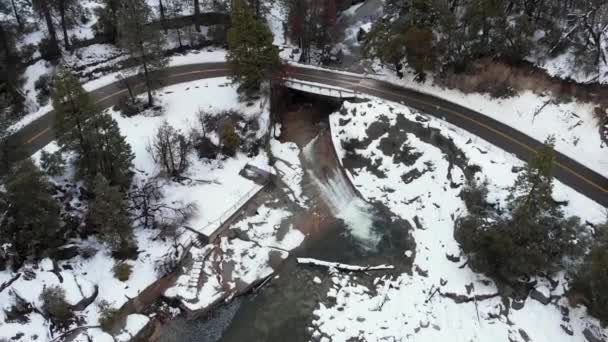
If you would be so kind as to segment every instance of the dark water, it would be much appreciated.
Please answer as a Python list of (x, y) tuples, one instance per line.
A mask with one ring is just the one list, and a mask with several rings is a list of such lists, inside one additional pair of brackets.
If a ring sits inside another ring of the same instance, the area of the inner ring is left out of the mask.
[[(308, 257), (331, 261), (363, 265), (389, 263), (397, 266), (396, 274), (408, 271), (411, 265), (403, 256), (403, 252), (408, 249), (415, 250), (409, 234), (410, 227), (407, 222), (391, 219), (392, 215), (381, 206), (374, 206), (373, 229), (383, 236), (376, 249), (370, 250), (349, 235), (342, 221), (336, 220), (326, 231), (323, 237), (315, 241), (306, 241), (280, 269), (276, 278), (257, 293), (244, 296), (231, 303), (213, 311), (209, 317), (189, 322), (182, 320), (173, 321), (165, 330), (178, 337), (175, 341), (210, 342), (221, 341), (230, 342), (257, 341), (308, 341), (311, 333), (307, 330), (313, 319), (313, 311), (318, 307), (320, 302), (331, 303), (331, 299), (327, 299), (326, 295), (332, 284), (327, 269), (298, 265), (295, 257)], [(362, 274), (358, 280), (371, 286), (373, 278)], [(312, 281), (317, 276), (323, 283), (317, 284)], [(163, 339), (163, 341), (174, 341), (173, 339)]]

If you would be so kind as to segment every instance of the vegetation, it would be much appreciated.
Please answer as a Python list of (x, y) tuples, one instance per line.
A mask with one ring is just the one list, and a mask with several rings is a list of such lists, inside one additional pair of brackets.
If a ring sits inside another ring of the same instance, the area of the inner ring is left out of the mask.
[[(366, 37), (364, 50), (388, 64), (394, 65), (398, 71), (405, 60), (421, 75), (421, 61), (435, 61), (427, 65), (442, 70), (446, 68), (465, 69), (478, 57), (497, 57), (510, 62), (520, 62), (535, 49), (548, 56), (571, 49), (581, 61), (585, 61), (591, 66), (606, 62), (606, 52), (601, 46), (601, 41), (606, 34), (605, 28), (608, 23), (608, 3), (601, 0), (589, 0), (566, 2), (556, 0), (540, 1), (479, 0), (467, 1), (436, 1), (416, 0), (410, 1), (390, 0), (385, 2), (385, 15)], [(545, 33), (539, 40), (533, 36), (539, 31)]]
[(106, 301), (101, 301), (98, 306), (100, 312), (99, 321), (99, 325), (101, 326), (102, 330), (106, 332), (111, 334), (115, 323), (118, 318), (119, 310), (113, 307)]
[(584, 264), (577, 273), (573, 287), (573, 291), (584, 294), (584, 301), (593, 315), (597, 317), (605, 323), (608, 323), (608, 227), (608, 223), (596, 227), (594, 239), (589, 253), (586, 257)]
[(50, 153), (44, 150), (41, 153), (40, 158), (41, 168), (50, 176), (55, 176), (62, 175), (65, 169), (65, 163), (66, 163), (61, 150), (59, 150), (53, 153)]
[(42, 310), (52, 322), (56, 330), (62, 330), (67, 329), (74, 318), (74, 313), (71, 306), (67, 301), (65, 291), (62, 287), (56, 286), (50, 286), (43, 289), (39, 299), (42, 301)]
[(234, 157), (240, 145), (240, 138), (237, 133), (234, 127), (234, 123), (228, 118), (223, 121), (221, 132), (221, 142), (222, 152), (227, 156)]
[(229, 50), (226, 59), (232, 71), (232, 81), (239, 84), (239, 90), (247, 95), (252, 95), (260, 89), (262, 83), (267, 80), (279, 69), (280, 65), (278, 50), (273, 44), (273, 38), (272, 33), (266, 25), (255, 17), (247, 5), (241, 0), (237, 0), (233, 2), (232, 14), (232, 25), (228, 33), (228, 46)]
[(170, 177), (181, 177), (187, 169), (189, 165), (188, 155), (191, 148), (191, 144), (189, 138), (179, 132), (169, 125), (167, 121), (164, 121), (157, 131), (151, 150), (154, 160), (160, 165), (162, 170)]
[(18, 269), (29, 256), (39, 258), (51, 248), (59, 246), (63, 240), (63, 236), (59, 219), (59, 208), (55, 200), (51, 197), (48, 183), (44, 175), (34, 164), (30, 159), (17, 163), (14, 170), (6, 179), (4, 192), (0, 193), (0, 212), (2, 216), (0, 223), (0, 243), (8, 248), (8, 258), (11, 262), (13, 269)]
[(99, 173), (94, 182), (93, 193), (96, 195), (91, 204), (89, 212), (88, 221), (91, 229), (98, 233), (99, 239), (108, 244), (113, 251), (120, 254), (127, 254), (135, 248), (135, 243), (131, 223), (129, 217), (127, 202), (125, 196), (117, 186), (111, 186), (109, 182)]
[(561, 209), (552, 197), (553, 140), (548, 140), (518, 177), (511, 191), (511, 195), (508, 200), (508, 212), (501, 214), (487, 204), (487, 190), (484, 185), (471, 183), (462, 194), (469, 209), (469, 215), (458, 220), (456, 228), (456, 237), (465, 252), (469, 254), (471, 263), (481, 270), (505, 279), (513, 279), (523, 276), (531, 276), (554, 271), (560, 266), (564, 257), (581, 255), (584, 251), (579, 242), (583, 229), (579, 219), (575, 217), (565, 218)]
[(123, 282), (125, 282), (129, 279), (132, 272), (132, 268), (133, 268), (130, 264), (123, 262), (118, 262), (114, 265), (113, 269), (114, 277)]
[(91, 184), (99, 172), (112, 184), (119, 186), (123, 189), (128, 189), (131, 179), (131, 174), (130, 170), (133, 157), (130, 147), (121, 134), (117, 124), (110, 115), (99, 111), (89, 94), (83, 89), (75, 75), (63, 67), (58, 73), (52, 98), (56, 113), (54, 126), (59, 136), (58, 142), (62, 148), (73, 151), (77, 154), (76, 163), (79, 176)]
[(122, 0), (117, 14), (118, 20), (118, 24), (119, 44), (131, 58), (135, 60), (139, 73), (143, 75), (148, 97), (148, 106), (154, 106), (154, 98), (152, 93), (154, 88), (153, 71), (163, 69), (167, 63), (167, 59), (163, 53), (163, 48), (164, 42), (160, 32), (152, 25), (148, 25), (152, 18), (152, 12), (145, 0)]

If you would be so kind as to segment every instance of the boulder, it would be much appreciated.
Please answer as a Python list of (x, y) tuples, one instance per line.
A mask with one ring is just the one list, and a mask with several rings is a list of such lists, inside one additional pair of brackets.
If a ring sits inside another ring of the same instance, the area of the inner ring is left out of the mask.
[(532, 290), (531, 294), (530, 292), (530, 297), (535, 300), (536, 300), (544, 305), (545, 305), (549, 304), (551, 299), (550, 292), (548, 288), (544, 286), (539, 286)]

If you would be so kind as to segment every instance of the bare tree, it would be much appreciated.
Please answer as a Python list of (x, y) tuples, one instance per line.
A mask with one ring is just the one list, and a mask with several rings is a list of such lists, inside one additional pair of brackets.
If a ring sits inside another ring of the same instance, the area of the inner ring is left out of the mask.
[(152, 145), (149, 149), (156, 163), (160, 164), (161, 169), (169, 176), (175, 178), (180, 178), (189, 166), (188, 154), (191, 148), (191, 143), (189, 138), (171, 126), (166, 121), (159, 127)]

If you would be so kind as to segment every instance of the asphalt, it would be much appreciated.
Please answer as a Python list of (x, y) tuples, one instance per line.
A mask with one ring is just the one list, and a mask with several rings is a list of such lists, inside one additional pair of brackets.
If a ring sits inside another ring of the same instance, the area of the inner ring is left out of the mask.
[[(385, 82), (330, 70), (290, 66), (288, 72), (290, 78), (345, 88), (359, 93), (366, 94), (406, 105), (451, 123), (513, 154), (525, 161), (529, 160), (542, 143), (514, 129), (478, 112), (434, 96)], [(608, 208), (608, 179), (574, 160), (556, 151), (556, 162), (554, 172), (555, 178), (568, 186), (594, 200), (603, 206)], [(12, 143), (23, 148), (27, 154), (31, 155), (55, 139), (53, 128), (54, 112), (51, 111), (21, 129), (11, 137)], [(230, 71), (225, 63), (205, 63), (172, 67), (168, 68), (158, 77), (163, 86), (187, 82), (201, 79), (228, 76)], [(115, 106), (121, 97), (126, 96), (127, 92), (119, 81), (90, 92), (100, 109)], [(142, 80), (132, 77), (129, 82), (134, 85), (134, 92), (139, 93), (144, 91)]]

